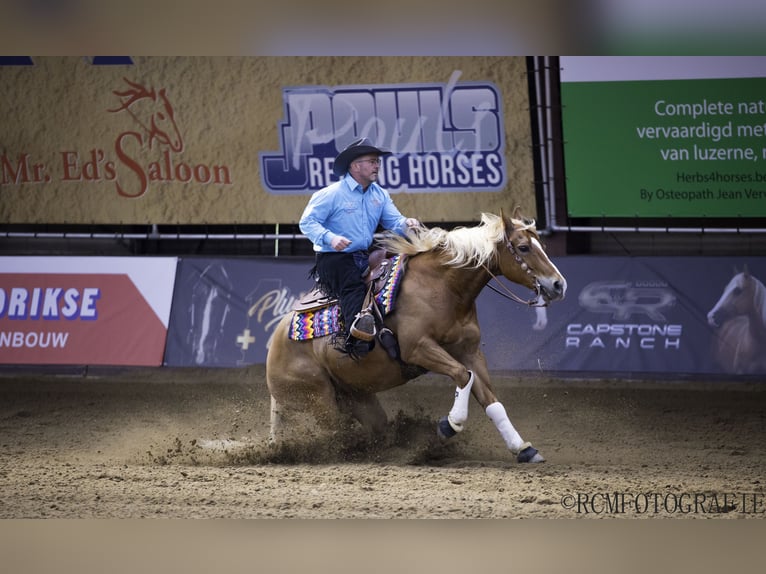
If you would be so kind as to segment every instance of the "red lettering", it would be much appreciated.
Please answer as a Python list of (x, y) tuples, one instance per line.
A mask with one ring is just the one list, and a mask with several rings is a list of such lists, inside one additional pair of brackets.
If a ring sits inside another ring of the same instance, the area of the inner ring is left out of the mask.
[(27, 183), (30, 181), (28, 171), (28, 162), (29, 154), (18, 154), (18, 162), (15, 170), (5, 153), (2, 156), (2, 184), (6, 184), (13, 183), (17, 184), (22, 183)]
[(104, 151), (92, 149), (90, 153), (91, 159), (83, 164), (83, 175), (87, 181), (101, 181), (101, 173), (99, 164), (104, 160)]
[(125, 132), (119, 135), (115, 143), (115, 150), (118, 157), (124, 165), (136, 174), (139, 182), (139, 189), (135, 192), (129, 192), (124, 189), (118, 181), (115, 182), (118, 194), (125, 197), (134, 198), (140, 197), (146, 193), (148, 186), (147, 177), (139, 163), (138, 163), (125, 152), (123, 148), (123, 142), (129, 135), (137, 140), (139, 145), (143, 145), (141, 134), (134, 132)]
[(62, 178), (63, 181), (77, 181), (81, 180), (81, 175), (79, 171), (79, 161), (77, 152), (67, 151), (61, 152), (63, 163), (63, 171), (64, 175)]
[(105, 177), (108, 181), (112, 181), (116, 179), (116, 170), (115, 163), (111, 161), (107, 161), (104, 166)]

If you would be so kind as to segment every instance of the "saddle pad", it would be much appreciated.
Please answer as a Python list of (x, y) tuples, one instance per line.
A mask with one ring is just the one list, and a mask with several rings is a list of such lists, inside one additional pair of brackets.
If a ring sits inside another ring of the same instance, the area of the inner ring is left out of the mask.
[[(293, 340), (307, 340), (332, 334), (341, 330), (341, 323), (338, 303), (310, 311), (297, 311), (293, 313), (288, 336)], [(375, 296), (376, 301), (382, 314), (387, 316), (394, 308), (394, 302), (404, 274), (406, 256), (402, 255), (397, 255), (391, 258), (392, 269), (384, 286)]]
[(383, 316), (388, 314), (394, 309), (394, 302), (402, 279), (404, 275), (406, 256), (399, 254), (391, 258), (391, 270), (388, 278), (385, 284), (375, 296), (377, 302)]
[(310, 311), (294, 312), (289, 331), (289, 337), (293, 340), (307, 340), (328, 335), (340, 331), (340, 318), (339, 307), (336, 303), (322, 308)]

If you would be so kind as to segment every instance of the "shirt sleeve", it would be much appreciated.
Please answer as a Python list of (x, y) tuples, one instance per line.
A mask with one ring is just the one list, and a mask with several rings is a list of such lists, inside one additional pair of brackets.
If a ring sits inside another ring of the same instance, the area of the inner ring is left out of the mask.
[(394, 232), (400, 235), (405, 235), (406, 227), (406, 217), (401, 214), (387, 191), (383, 190), (384, 197), (383, 208), (381, 215), (380, 222), (383, 228)]
[(331, 210), (332, 198), (325, 193), (321, 191), (315, 193), (311, 198), (304, 211), (299, 222), (299, 227), (302, 233), (320, 250), (325, 247), (329, 247), (331, 242), (335, 235), (328, 229), (324, 225)]

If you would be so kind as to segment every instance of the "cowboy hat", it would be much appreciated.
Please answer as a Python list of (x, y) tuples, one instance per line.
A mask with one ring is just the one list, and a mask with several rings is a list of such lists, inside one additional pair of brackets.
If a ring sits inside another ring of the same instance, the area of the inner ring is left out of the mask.
[(364, 137), (353, 141), (342, 151), (338, 155), (334, 161), (334, 173), (339, 177), (345, 175), (348, 170), (350, 163), (357, 158), (364, 155), (375, 154), (379, 156), (391, 154), (391, 151), (383, 149), (373, 146), (368, 138)]

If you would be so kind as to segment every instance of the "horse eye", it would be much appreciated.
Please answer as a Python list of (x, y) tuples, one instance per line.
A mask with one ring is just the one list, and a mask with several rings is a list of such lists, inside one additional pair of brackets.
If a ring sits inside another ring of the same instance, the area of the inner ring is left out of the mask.
[(740, 287), (735, 287), (733, 290), (733, 295), (737, 296), (741, 295), (742, 291), (742, 288)]
[(517, 247), (517, 248), (521, 253), (525, 254), (530, 252), (530, 246), (527, 244), (522, 244)]

